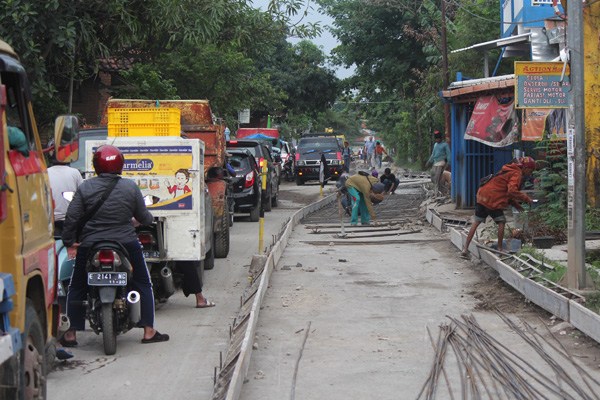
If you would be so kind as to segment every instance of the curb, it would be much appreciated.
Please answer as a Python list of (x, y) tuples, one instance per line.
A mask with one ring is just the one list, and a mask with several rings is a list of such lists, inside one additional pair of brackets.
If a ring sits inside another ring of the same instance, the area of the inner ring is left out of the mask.
[[(281, 231), (279, 238), (272, 247), (266, 259), (264, 266), (259, 272), (245, 292), (246, 301), (242, 300), (239, 313), (231, 329), (232, 333), (225, 365), (223, 365), (214, 389), (212, 399), (238, 400), (240, 396), (250, 363), (261, 304), (267, 290), (272, 272), (282, 255), (286, 247), (293, 230), (305, 216), (333, 202), (338, 197), (334, 193), (296, 211)], [(251, 298), (253, 302), (248, 302)]]
[[(468, 248), (473, 257), (479, 259), (498, 272), (499, 276), (508, 284), (533, 303), (573, 326), (600, 344), (600, 315), (586, 308), (581, 304), (572, 298), (581, 297), (573, 292), (552, 283), (555, 288), (559, 289), (561, 293), (551, 289), (523, 275), (504, 262), (494, 253), (478, 247), (474, 239)], [(428, 209), (426, 217), (427, 221), (441, 232), (446, 229), (440, 216), (434, 209)], [(466, 241), (466, 233), (450, 227), (450, 241), (460, 250)]]

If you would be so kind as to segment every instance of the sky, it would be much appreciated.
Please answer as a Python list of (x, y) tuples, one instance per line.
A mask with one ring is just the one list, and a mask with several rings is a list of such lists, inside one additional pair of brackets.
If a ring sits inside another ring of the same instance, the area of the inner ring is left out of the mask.
[[(317, 5), (311, 1), (309, 5), (313, 8), (308, 10), (308, 15), (299, 23), (308, 22), (314, 23), (319, 22), (322, 29), (321, 35), (311, 41), (321, 48), (326, 55), (329, 56), (332, 49), (338, 45), (338, 42), (334, 36), (329, 32), (328, 28), (332, 26), (333, 21), (329, 16), (319, 13)], [(334, 70), (337, 77), (341, 79), (349, 77), (353, 73), (354, 69), (353, 68), (347, 69), (341, 67), (331, 66)], [(253, 0), (252, 3), (255, 8), (266, 10), (270, 0)], [(287, 39), (291, 43), (297, 43), (300, 39)], [(303, 16), (295, 16), (299, 20)], [(292, 20), (293, 24), (297, 22), (297, 20)]]

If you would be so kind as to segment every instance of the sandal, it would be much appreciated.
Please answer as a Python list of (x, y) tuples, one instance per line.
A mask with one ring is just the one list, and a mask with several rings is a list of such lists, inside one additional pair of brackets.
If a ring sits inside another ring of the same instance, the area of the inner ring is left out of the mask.
[(207, 299), (205, 304), (196, 305), (196, 308), (208, 308), (216, 306), (216, 304)]
[(140, 341), (144, 344), (153, 343), (164, 342), (169, 340), (169, 335), (167, 334), (162, 334), (157, 331), (155, 331), (155, 333), (151, 338), (147, 339), (144, 338)]

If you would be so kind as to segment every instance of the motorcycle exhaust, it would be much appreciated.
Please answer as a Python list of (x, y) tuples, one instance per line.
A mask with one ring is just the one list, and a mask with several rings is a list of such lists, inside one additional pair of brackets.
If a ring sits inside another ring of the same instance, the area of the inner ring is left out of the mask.
[(141, 318), (141, 311), (140, 294), (136, 291), (133, 290), (128, 293), (127, 298), (127, 304), (129, 311), (129, 318), (131, 322), (135, 324), (139, 322)]
[(58, 327), (57, 329), (59, 333), (66, 332), (70, 327), (70, 320), (66, 314), (60, 314), (59, 319)]
[(171, 268), (167, 266), (164, 266), (160, 271), (161, 279), (166, 297), (168, 297), (172, 295), (175, 291), (175, 287)]

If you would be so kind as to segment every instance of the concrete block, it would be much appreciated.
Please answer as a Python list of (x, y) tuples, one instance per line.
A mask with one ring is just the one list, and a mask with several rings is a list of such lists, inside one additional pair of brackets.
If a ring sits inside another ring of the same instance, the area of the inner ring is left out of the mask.
[(498, 259), (496, 255), (493, 252), (478, 248), (479, 250), (479, 255), (482, 260), (483, 261), (489, 266), (497, 270), (497, 267), (496, 263)]
[(538, 283), (525, 277), (522, 282), (523, 293), (525, 297), (540, 307), (565, 321), (569, 321), (569, 299)]
[(426, 214), (426, 219), (431, 225), (432, 223), (433, 213), (432, 209), (427, 209)]
[(524, 294), (523, 289), (523, 281), (525, 278), (511, 267), (500, 260), (496, 260), (495, 268), (498, 272), (501, 278), (508, 284), (521, 293)]
[(450, 238), (452, 243), (460, 250), (462, 249), (463, 243), (463, 236), (464, 236), (461, 232), (456, 229), (452, 228), (450, 231)]
[(433, 215), (432, 218), (432, 222), (433, 226), (441, 232), (443, 229), (443, 221), (441, 217), (437, 215)]
[(597, 342), (600, 342), (600, 316), (582, 305), (570, 299), (569, 304), (569, 322), (576, 328)]

